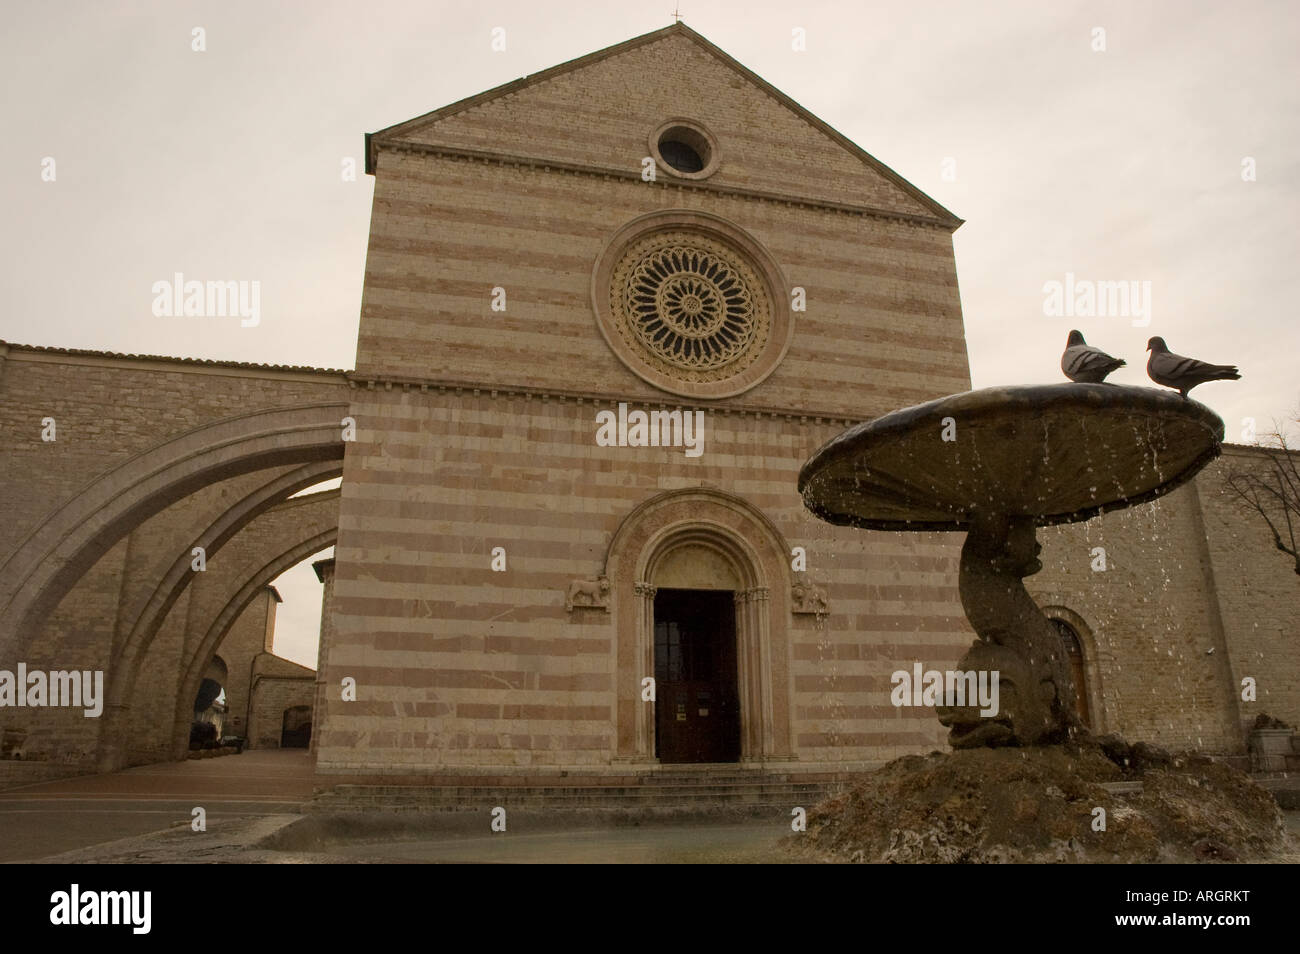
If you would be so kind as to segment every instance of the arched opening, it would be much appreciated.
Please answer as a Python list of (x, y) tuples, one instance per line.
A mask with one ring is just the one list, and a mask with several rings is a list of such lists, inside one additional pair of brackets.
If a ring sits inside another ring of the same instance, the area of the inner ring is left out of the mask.
[(1093, 724), (1090, 708), (1085, 662), (1081, 641), (1077, 632), (1068, 622), (1059, 618), (1052, 618), (1052, 623), (1060, 636), (1068, 659), (1075, 692), (1075, 699), (1077, 710), (1085, 726), (1092, 728)]
[[(275, 477), (230, 507), (190, 545), (184, 547), (140, 613), (117, 654), (110, 673), (104, 719), (101, 724), (99, 771), (114, 771), (128, 764), (140, 764), (130, 742), (131, 722), (140, 718), (130, 710), (142, 700), (137, 688), (137, 678), (157, 634), (174, 606), (196, 578), (192, 562), (193, 546), (201, 547), (208, 558), (215, 558), (227, 543), (238, 539), (241, 531), (258, 520), (274, 519), (274, 511), (288, 499), (302, 499), (292, 491), (306, 484), (320, 484), (320, 476), (338, 471), (337, 462), (313, 462)], [(244, 710), (237, 704), (227, 714), (225, 729), (230, 734), (241, 737), (246, 730)], [(203, 578), (208, 583), (221, 572), (205, 570)], [(178, 713), (177, 718), (183, 720), (184, 713)]]
[(314, 568), (315, 562), (333, 559), (334, 547), (330, 546), (305, 558), (273, 579), (271, 583), (281, 594), (283, 601), (277, 611), (274, 639), (275, 653), (282, 658), (314, 670), (322, 663), (320, 641), (323, 606), (322, 601), (323, 581)]
[(225, 691), (225, 684), (228, 678), (228, 666), (220, 656), (213, 656), (206, 669), (193, 700), (193, 716), (190, 727), (190, 748), (212, 748), (218, 745), (224, 731), (227, 711)]
[[(319, 404), (257, 410), (200, 427), (172, 438), (100, 475), (94, 482), (50, 514), (25, 538), (0, 569), (0, 651), (17, 658), (40, 630), (42, 624), (78, 579), (134, 527), (200, 488), (229, 477), (292, 464), (341, 461), (345, 449), (338, 423), (349, 408), (347, 404)], [(284, 491), (285, 496), (322, 479), (318, 475)]]
[[(316, 659), (321, 634), (322, 584), (312, 569), (311, 560), (331, 552), (332, 548), (313, 554), (284, 570), (259, 590), (259, 595), (233, 619), (231, 625), (219, 635), (218, 652), (232, 661), (233, 670), (227, 683), (227, 733), (249, 748), (282, 747), (285, 728), (283, 716), (287, 709), (304, 709), (306, 722), (314, 721), (312, 699), (317, 689)], [(295, 719), (289, 727), (291, 739), (301, 735), (307, 742), (292, 742), (288, 747), (305, 747), (310, 741), (311, 729), (302, 730), (302, 719)]]
[(306, 487), (291, 496), (293, 497), (305, 497), (331, 490), (341, 489), (342, 479), (340, 470), (340, 476), (335, 476)]
[[(641, 764), (693, 761), (735, 761), (753, 763), (793, 758), (790, 712), (789, 580), (785, 541), (773, 523), (744, 499), (708, 487), (666, 492), (642, 503), (626, 517), (611, 541), (605, 564), (617, 637), (616, 760)], [(702, 658), (698, 669), (672, 662), (673, 622), (679, 649), (695, 638), (683, 631), (691, 626), (706, 633), (698, 637)], [(665, 752), (660, 737), (664, 718), (676, 729), (682, 722), (699, 726), (687, 732), (687, 749)], [(660, 677), (680, 684), (662, 696), (657, 680), (653, 702), (644, 694), (645, 680), (659, 668)], [(726, 725), (729, 718), (739, 724), (734, 733)], [(704, 680), (684, 677), (704, 673)]]
[[(336, 542), (337, 526), (330, 526), (323, 531), (298, 542), (282, 552), (269, 554), (270, 558), (255, 569), (229, 598), (224, 607), (216, 616), (201, 639), (187, 671), (182, 676), (182, 695), (198, 682), (204, 660), (221, 647), (232, 627), (256, 596), (288, 570), (317, 556)], [(262, 646), (265, 651), (254, 656), (248, 672), (246, 706), (248, 714), (244, 730), (251, 747), (259, 747), (256, 693), (258, 681), (264, 678), (257, 670), (257, 665), (272, 654), (275, 632), (272, 627), (270, 643)], [(278, 676), (305, 683), (299, 688), (306, 700), (311, 700), (315, 691), (316, 673), (283, 658)], [(275, 719), (272, 713), (266, 744), (274, 746), (277, 735)], [(319, 610), (312, 606), (305, 617), (320, 619)], [(268, 726), (265, 716), (261, 719), (261, 732), (265, 737)], [(269, 555), (260, 552), (253, 555), (259, 560)]]

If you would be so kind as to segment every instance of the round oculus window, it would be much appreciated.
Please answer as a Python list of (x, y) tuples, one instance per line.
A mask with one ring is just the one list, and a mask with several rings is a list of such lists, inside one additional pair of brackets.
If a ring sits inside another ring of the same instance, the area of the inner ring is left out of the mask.
[(678, 178), (703, 179), (712, 175), (719, 166), (717, 144), (711, 133), (698, 123), (683, 119), (673, 119), (662, 124), (651, 133), (649, 145), (656, 161), (664, 171)]
[(703, 159), (697, 151), (686, 143), (676, 139), (665, 139), (660, 139), (659, 146), (660, 154), (666, 163), (679, 172), (694, 173), (702, 171), (705, 164)]

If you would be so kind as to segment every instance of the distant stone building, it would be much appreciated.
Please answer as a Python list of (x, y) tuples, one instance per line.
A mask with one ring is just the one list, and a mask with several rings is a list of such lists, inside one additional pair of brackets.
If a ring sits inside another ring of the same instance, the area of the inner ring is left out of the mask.
[[(253, 667), (244, 695), (250, 739), (302, 742), (306, 706), (320, 787), (359, 782), (632, 775), (690, 762), (819, 774), (865, 768), (945, 745), (933, 712), (890, 705), (893, 671), (952, 667), (972, 640), (955, 588), (961, 534), (856, 532), (823, 524), (806, 513), (794, 485), (802, 461), (847, 425), (971, 386), (951, 236), (961, 220), (680, 23), (367, 136), (367, 166), (376, 183), (355, 371), (343, 372), (0, 346), (0, 523), (0, 664), (106, 670), (107, 707), (99, 720), (66, 710), (0, 709), (0, 728), (38, 761), (0, 760), (9, 779), (177, 757), (198, 682), (229, 632), (266, 623), (266, 584), (286, 568), (334, 543), (336, 559), (316, 565), (325, 588), (319, 673)], [(1158, 503), (1041, 533), (1046, 569), (1028, 582), (1072, 648), (1091, 725), (1138, 739), (1240, 756), (1256, 714), (1300, 720), (1294, 575), (1266, 534), (1220, 492), (1221, 461)], [(290, 497), (341, 472), (342, 490)], [(41, 441), (44, 418), (56, 419), (58, 441)]]
[(266, 585), (239, 617), (217, 650), (217, 659), (223, 659), (227, 672), (224, 684), (226, 704), (225, 734), (245, 738), (249, 748), (281, 747), (286, 735), (295, 747), (300, 745), (300, 735), (309, 738), (317, 675), (315, 671), (274, 654), (276, 607), (282, 600), (275, 587)]

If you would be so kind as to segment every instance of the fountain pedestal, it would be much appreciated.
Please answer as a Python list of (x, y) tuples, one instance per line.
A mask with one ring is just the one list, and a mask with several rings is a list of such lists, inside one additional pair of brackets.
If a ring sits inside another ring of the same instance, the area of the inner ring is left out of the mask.
[(978, 705), (937, 707), (939, 721), (950, 728), (949, 742), (955, 748), (1008, 744), (1031, 745), (1062, 741), (1082, 726), (1074, 705), (1075, 689), (1065, 649), (1055, 628), (1028, 593), (1022, 581), (1042, 568), (1033, 519), (986, 513), (971, 521), (962, 551), (959, 573), (959, 592), (968, 619), (979, 638), (958, 664), (959, 671), (998, 673), (998, 713), (983, 715)]

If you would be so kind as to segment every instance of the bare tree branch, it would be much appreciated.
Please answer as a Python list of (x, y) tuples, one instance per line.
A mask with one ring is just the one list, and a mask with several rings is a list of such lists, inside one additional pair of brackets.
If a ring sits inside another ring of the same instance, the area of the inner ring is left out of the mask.
[[(1286, 430), (1280, 422), (1274, 421), (1274, 431), (1266, 436), (1268, 443), (1257, 443), (1263, 455), (1250, 462), (1238, 461), (1224, 477), (1223, 484), (1243, 508), (1258, 514), (1270, 532), (1276, 548), (1292, 557), (1296, 574), (1300, 576), (1300, 454), (1289, 446)], [(1300, 423), (1299, 413), (1295, 422)]]

